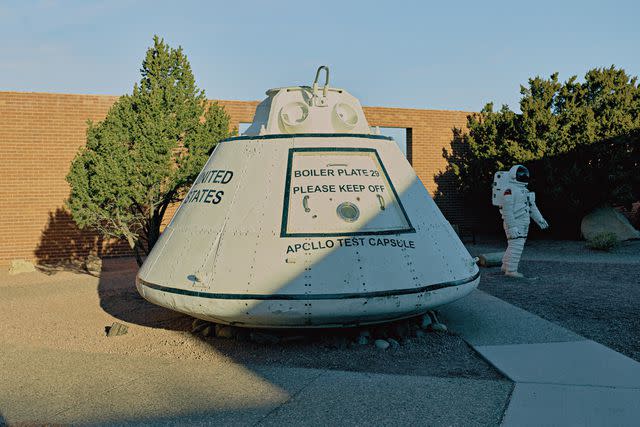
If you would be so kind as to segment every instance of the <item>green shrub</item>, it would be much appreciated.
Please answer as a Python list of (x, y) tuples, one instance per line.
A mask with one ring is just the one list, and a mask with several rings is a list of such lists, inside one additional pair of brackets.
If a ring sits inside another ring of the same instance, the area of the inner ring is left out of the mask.
[(587, 240), (586, 246), (591, 249), (603, 251), (609, 251), (615, 247), (618, 243), (618, 240), (616, 234), (611, 232), (604, 232), (596, 234), (592, 239)]
[(578, 237), (581, 218), (596, 207), (604, 204), (629, 206), (640, 199), (640, 89), (637, 79), (612, 66), (587, 72), (582, 82), (575, 76), (564, 82), (559, 82), (557, 72), (548, 79), (537, 77), (530, 79), (527, 86), (521, 86), (520, 113), (504, 106), (496, 111), (490, 103), (481, 112), (468, 116), (468, 133), (455, 132), (451, 152), (444, 153), (450, 165), (443, 175), (452, 176), (456, 188), (486, 225), (486, 218), (497, 218), (496, 211), (491, 205), (491, 185), (495, 171), (506, 170), (516, 164), (525, 164), (533, 174), (529, 190), (537, 192), (538, 205), (555, 232), (564, 232), (566, 237)]
[(148, 254), (158, 239), (163, 218), (168, 207), (181, 199), (204, 165), (217, 143), (230, 135), (229, 117), (221, 106), (207, 101), (204, 91), (198, 88), (189, 63), (182, 48), (172, 48), (156, 35), (142, 63), (140, 83), (134, 85), (133, 92), (118, 99), (102, 122), (88, 125), (86, 147), (81, 148), (73, 161), (67, 179), (72, 189), (67, 205), (75, 222), (82, 228), (93, 228), (106, 238), (126, 239), (141, 265), (144, 254)]

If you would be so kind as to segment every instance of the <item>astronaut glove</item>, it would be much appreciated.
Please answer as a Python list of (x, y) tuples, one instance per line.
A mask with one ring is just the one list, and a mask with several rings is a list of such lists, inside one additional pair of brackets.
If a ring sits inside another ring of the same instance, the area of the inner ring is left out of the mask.
[(549, 226), (548, 222), (543, 218), (542, 218), (540, 222), (538, 224), (542, 230), (544, 230), (548, 228)]
[(506, 233), (507, 239), (514, 239), (519, 237), (518, 227), (511, 227), (506, 230)]

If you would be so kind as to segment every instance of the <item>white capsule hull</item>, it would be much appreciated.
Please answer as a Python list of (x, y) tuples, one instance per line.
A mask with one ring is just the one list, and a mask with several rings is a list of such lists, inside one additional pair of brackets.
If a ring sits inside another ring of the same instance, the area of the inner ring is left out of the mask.
[(386, 322), (423, 314), (426, 310), (438, 307), (466, 295), (478, 286), (479, 276), (472, 280), (453, 285), (449, 287), (406, 294), (379, 296), (360, 295), (349, 298), (340, 297), (336, 299), (329, 296), (325, 299), (262, 299), (240, 299), (235, 296), (200, 293), (184, 295), (167, 292), (159, 287), (139, 281), (137, 286), (140, 293), (150, 302), (198, 318), (212, 322), (257, 328), (337, 327), (346, 327)]
[(420, 314), (468, 295), (479, 283), (478, 267), (437, 207), (395, 143), (389, 138), (372, 135), (306, 134), (239, 137), (220, 143), (137, 275), (139, 293), (150, 302), (206, 320), (249, 327), (334, 327), (383, 322)]

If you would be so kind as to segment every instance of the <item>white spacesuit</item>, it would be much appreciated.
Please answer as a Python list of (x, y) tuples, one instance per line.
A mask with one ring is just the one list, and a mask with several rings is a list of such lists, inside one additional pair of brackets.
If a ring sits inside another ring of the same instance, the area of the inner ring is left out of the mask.
[(504, 229), (509, 243), (502, 260), (502, 269), (507, 276), (519, 278), (525, 277), (518, 270), (518, 266), (529, 229), (530, 217), (543, 229), (548, 228), (548, 224), (535, 204), (535, 193), (528, 191), (529, 172), (527, 168), (521, 165), (515, 165), (509, 170), (508, 174), (504, 172), (497, 173), (494, 182), (494, 204), (500, 207)]

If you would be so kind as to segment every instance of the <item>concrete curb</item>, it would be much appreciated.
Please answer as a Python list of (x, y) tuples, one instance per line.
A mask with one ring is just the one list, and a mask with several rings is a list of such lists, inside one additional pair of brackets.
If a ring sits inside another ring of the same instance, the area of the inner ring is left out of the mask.
[(503, 426), (545, 425), (553, 426), (598, 425), (635, 426), (640, 418), (640, 363), (602, 345), (587, 339), (481, 291), (474, 291), (471, 295), (441, 309), (441, 318), (448, 323), (451, 330), (458, 333), (490, 363), (516, 384), (503, 419)]

